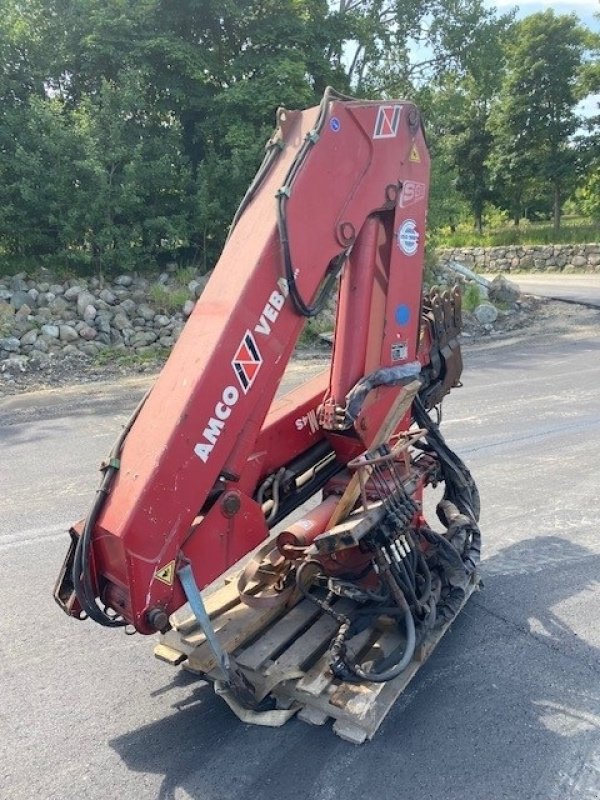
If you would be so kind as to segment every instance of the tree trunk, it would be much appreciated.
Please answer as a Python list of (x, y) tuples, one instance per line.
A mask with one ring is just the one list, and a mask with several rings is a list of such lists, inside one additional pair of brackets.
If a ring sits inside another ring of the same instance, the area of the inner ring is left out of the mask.
[(553, 216), (553, 224), (554, 232), (558, 233), (560, 228), (561, 216), (561, 197), (560, 186), (555, 182), (554, 189)]

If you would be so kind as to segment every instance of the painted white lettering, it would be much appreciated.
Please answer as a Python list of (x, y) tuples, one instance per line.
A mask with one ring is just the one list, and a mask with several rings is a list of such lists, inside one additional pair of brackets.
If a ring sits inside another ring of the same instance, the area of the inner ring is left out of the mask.
[(203, 434), (204, 439), (214, 445), (216, 441), (220, 435), (221, 431), (224, 426), (224, 422), (211, 417), (208, 422), (208, 426), (204, 429)]
[(266, 336), (270, 334), (271, 330), (270, 326), (266, 320), (264, 315), (261, 315), (259, 322), (254, 328), (255, 332), (260, 333)]
[(283, 307), (285, 299), (284, 295), (277, 292), (273, 292), (269, 298), (269, 302), (278, 312)]
[(228, 406), (232, 406), (236, 404), (239, 398), (239, 390), (234, 386), (230, 385), (224, 389), (222, 397), (223, 402)]
[(278, 316), (278, 311), (273, 307), (267, 303), (264, 309), (264, 315), (270, 322), (275, 322)]
[(197, 443), (194, 449), (194, 453), (206, 464), (213, 449), (213, 445), (209, 445), (201, 443)]
[(215, 409), (215, 414), (218, 419), (222, 420), (226, 420), (230, 416), (231, 412), (231, 408), (225, 405), (225, 404), (221, 402), (216, 404)]

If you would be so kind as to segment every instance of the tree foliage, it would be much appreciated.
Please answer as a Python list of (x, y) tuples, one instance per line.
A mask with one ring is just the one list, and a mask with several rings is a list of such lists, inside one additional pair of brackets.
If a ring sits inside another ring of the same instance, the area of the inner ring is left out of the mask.
[(559, 228), (562, 203), (575, 182), (577, 154), (570, 141), (580, 123), (574, 109), (577, 103), (577, 80), (583, 61), (585, 34), (574, 15), (557, 16), (550, 10), (527, 17), (516, 25), (514, 38), (508, 49), (507, 71), (493, 118), (495, 145), (491, 161), (498, 189), (505, 193), (516, 218), (521, 212), (528, 193), (536, 184), (551, 197), (555, 229)]
[[(172, 258), (209, 268), (219, 253), (234, 211), (262, 157), (277, 106), (302, 107), (317, 103), (326, 86), (369, 97), (412, 96), (422, 105), (428, 124), (433, 161), (431, 223), (453, 225), (469, 211), (479, 228), (487, 201), (519, 207), (554, 184), (562, 197), (570, 187), (575, 80), (582, 48), (592, 55), (597, 44), (568, 17), (546, 16), (520, 23), (513, 35), (511, 15), (500, 16), (476, 0), (281, 0), (30, 0), (3, 0), (0, 26), (0, 241), (5, 257), (65, 261), (93, 270), (141, 269)], [(596, 158), (592, 133), (581, 145), (582, 203), (594, 204), (598, 187), (584, 178)], [(583, 64), (579, 85), (598, 90), (597, 56)]]

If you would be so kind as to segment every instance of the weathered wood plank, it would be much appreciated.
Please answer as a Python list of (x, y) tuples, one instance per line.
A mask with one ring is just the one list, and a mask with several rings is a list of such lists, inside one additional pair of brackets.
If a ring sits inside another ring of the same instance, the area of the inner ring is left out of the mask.
[[(384, 687), (385, 683), (352, 683), (342, 682), (329, 700), (332, 705), (344, 710), (352, 716), (360, 719), (365, 716)], [(376, 640), (378, 655), (387, 656), (402, 642), (396, 631), (386, 631)]]
[[(307, 671), (304, 677), (298, 682), (294, 688), (298, 693), (299, 698), (301, 693), (317, 697), (323, 694), (333, 681), (333, 677), (329, 670), (329, 655), (326, 653)], [(351, 639), (348, 644), (348, 648), (354, 653), (359, 653), (365, 646), (372, 635), (371, 630), (366, 630)], [(326, 696), (326, 703), (330, 699)]]
[[(268, 675), (273, 675), (279, 672), (283, 676), (295, 667), (301, 669), (306, 666), (327, 647), (337, 629), (338, 624), (334, 618), (324, 613), (279, 656), (267, 669)], [(340, 600), (335, 606), (337, 613), (347, 613), (354, 606), (349, 600)]]
[(292, 640), (308, 625), (322, 613), (319, 607), (305, 599), (287, 613), (284, 618), (278, 621), (255, 642), (238, 655), (236, 655), (236, 660), (240, 665), (249, 669), (256, 670), (266, 661), (273, 658), (286, 644)]
[[(229, 610), (240, 602), (237, 587), (237, 581), (233, 581), (210, 593), (203, 597), (206, 609), (211, 619)], [(170, 621), (173, 628), (184, 635), (194, 630), (197, 626), (197, 620), (188, 603), (187, 603), (171, 615)]]
[[(275, 608), (261, 609), (255, 609), (239, 604), (220, 618), (223, 623), (221, 628), (216, 631), (217, 639), (224, 650), (231, 653), (237, 648), (252, 638), (271, 622), (285, 612), (285, 607), (281, 606)], [(216, 659), (207, 641), (205, 641), (188, 655), (189, 666), (194, 670), (207, 673), (214, 669), (217, 663)]]

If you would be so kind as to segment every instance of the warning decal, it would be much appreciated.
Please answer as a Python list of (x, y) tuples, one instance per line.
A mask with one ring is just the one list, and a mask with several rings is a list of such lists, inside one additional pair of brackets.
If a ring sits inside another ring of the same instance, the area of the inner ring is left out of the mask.
[(416, 144), (413, 143), (410, 153), (409, 157), (409, 161), (415, 163), (419, 163), (421, 162), (421, 158), (418, 149), (417, 150)]
[(248, 392), (254, 381), (262, 364), (262, 358), (255, 340), (251, 332), (247, 330), (236, 352), (232, 361), (232, 368), (245, 395)]
[(157, 570), (154, 575), (155, 579), (169, 586), (173, 586), (175, 571), (175, 560), (173, 560)]
[(373, 139), (393, 138), (397, 135), (402, 107), (398, 105), (393, 106), (389, 105), (379, 107), (373, 135)]

